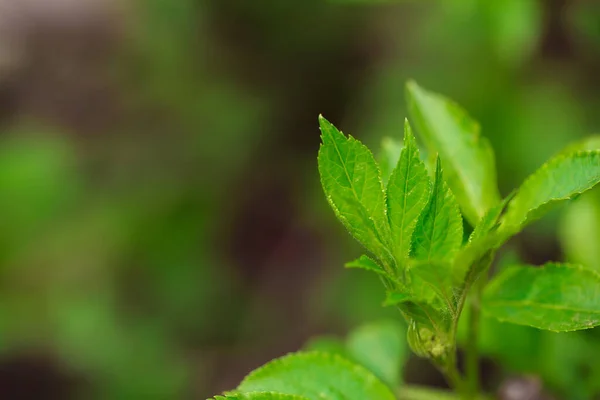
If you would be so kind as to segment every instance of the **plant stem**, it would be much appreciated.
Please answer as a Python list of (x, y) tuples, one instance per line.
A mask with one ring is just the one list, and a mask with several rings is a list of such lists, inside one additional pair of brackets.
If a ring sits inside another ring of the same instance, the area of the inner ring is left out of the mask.
[(471, 297), (470, 309), (468, 325), (469, 327), (468, 332), (466, 352), (466, 388), (465, 392), (467, 400), (472, 400), (476, 399), (480, 389), (479, 356), (479, 331), (481, 307), (481, 302), (482, 292), (488, 280), (488, 275), (489, 269), (493, 261), (495, 255), (495, 251), (491, 253), (489, 258), (485, 264), (478, 277), (472, 285), (473, 289)]
[(473, 293), (471, 297), (470, 309), (468, 325), (469, 325), (466, 349), (466, 387), (467, 400), (475, 399), (479, 389), (480, 376), (479, 375), (479, 354), (478, 349), (479, 333), (480, 311), (480, 304), (481, 294), (484, 284), (482, 276), (475, 284)]
[(459, 371), (457, 366), (456, 355), (456, 344), (454, 344), (454, 348), (450, 351), (449, 357), (446, 361), (446, 365), (443, 367), (442, 371), (451, 386), (458, 393), (463, 393), (466, 387), (465, 386), (464, 381)]

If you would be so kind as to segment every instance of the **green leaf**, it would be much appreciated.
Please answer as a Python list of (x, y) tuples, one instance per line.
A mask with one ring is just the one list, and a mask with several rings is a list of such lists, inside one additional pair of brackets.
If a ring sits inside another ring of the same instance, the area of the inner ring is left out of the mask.
[(356, 361), (371, 371), (391, 388), (397, 388), (401, 380), (401, 373), (402, 367), (408, 356), (406, 345), (406, 341), (405, 328), (400, 324), (394, 321), (380, 321), (373, 323), (364, 325), (351, 332), (347, 340), (347, 346), (350, 356)]
[(215, 396), (213, 400), (309, 400), (308, 398), (300, 396), (289, 395), (273, 392), (250, 392), (252, 393), (231, 394), (227, 394), (223, 396)]
[(387, 183), (391, 174), (398, 162), (403, 146), (402, 142), (398, 140), (393, 139), (389, 137), (384, 137), (382, 141), (381, 147), (381, 151), (378, 158), (384, 185), (387, 185)]
[(390, 254), (386, 246), (389, 235), (389, 229), (385, 213), (384, 192), (379, 170), (371, 152), (357, 140), (351, 137), (346, 137), (321, 115), (319, 119), (322, 135), (322, 144), (319, 151), (318, 162), (322, 185), (327, 198), (337, 217), (361, 244), (380, 258), (391, 262)]
[(425, 206), (427, 197), (430, 189), (429, 178), (424, 164), (421, 160), (415, 139), (407, 120), (405, 126), (404, 146), (397, 165), (390, 177), (387, 188), (387, 210), (390, 226), (394, 251), (397, 261), (403, 265), (409, 254), (411, 245), (411, 239), (419, 215)]
[(448, 313), (440, 307), (436, 300), (435, 293), (431, 290), (424, 290), (419, 287), (417, 293), (408, 293), (397, 291), (387, 291), (383, 306), (397, 306), (408, 321), (414, 321), (420, 324), (421, 326), (426, 327), (435, 332), (442, 333), (447, 331), (450, 319)]
[(452, 260), (462, 243), (463, 235), (463, 227), (461, 215), (455, 198), (443, 179), (441, 164), (438, 157), (436, 164), (436, 170), (435, 181), (431, 196), (428, 203), (420, 217), (414, 232), (412, 258), (419, 261), (437, 261)]
[(479, 125), (467, 115), (465, 111), (452, 101), (440, 95), (427, 91), (419, 86), (413, 81), (408, 81), (406, 89), (408, 105), (410, 114), (419, 134), (424, 138), (425, 142), (432, 152), (437, 152), (445, 164), (447, 181), (465, 216), (471, 225), (475, 226), (487, 211), (499, 201), (499, 195), (497, 185), (494, 153), (487, 139), (481, 137)]
[(446, 311), (448, 311), (454, 316), (456, 309), (456, 300), (454, 293), (451, 264), (447, 262), (431, 262), (417, 262), (411, 263), (409, 271), (411, 282), (411, 286), (415, 292), (415, 298), (434, 304), (432, 293), (438, 299), (441, 307)]
[(564, 155), (560, 155), (552, 159), (533, 174), (522, 184), (514, 198), (510, 202), (505, 216), (502, 221), (501, 229), (509, 235), (518, 232), (527, 224), (538, 219), (556, 203), (564, 200), (568, 200), (594, 187), (600, 180), (600, 151), (583, 151)]
[(600, 274), (580, 266), (550, 263), (540, 267), (517, 266), (507, 268), (491, 281), (484, 291), (482, 302), (482, 308), (485, 313), (499, 320), (557, 332), (571, 331), (591, 328), (600, 324)]
[(473, 280), (477, 279), (479, 275), (489, 264), (494, 251), (502, 245), (508, 236), (497, 233), (497, 230), (500, 224), (500, 217), (505, 210), (508, 203), (513, 197), (515, 192), (513, 192), (500, 203), (493, 207), (488, 211), (477, 225), (470, 236), (467, 245), (462, 248), (458, 253), (454, 261), (453, 269), (453, 281), (455, 285), (461, 285), (466, 277), (468, 276)]
[(376, 261), (365, 255), (362, 255), (357, 259), (347, 263), (345, 265), (346, 268), (358, 268), (374, 272), (378, 274), (390, 277), (389, 275)]
[(394, 400), (395, 396), (387, 386), (366, 369), (340, 356), (324, 353), (309, 352), (311, 353), (296, 353), (277, 359), (250, 373), (236, 390), (240, 392), (272, 391), (299, 396), (303, 396), (310, 400), (363, 400), (367, 399)]
[(469, 238), (469, 243), (475, 243), (483, 239), (491, 232), (498, 228), (500, 217), (505, 210), (507, 205), (515, 195), (516, 191), (514, 191), (501, 202), (489, 210), (475, 227)]
[(383, 306), (392, 306), (399, 305), (399, 304), (411, 301), (411, 297), (409, 293), (403, 292), (387, 291), (386, 294), (386, 298), (383, 304)]

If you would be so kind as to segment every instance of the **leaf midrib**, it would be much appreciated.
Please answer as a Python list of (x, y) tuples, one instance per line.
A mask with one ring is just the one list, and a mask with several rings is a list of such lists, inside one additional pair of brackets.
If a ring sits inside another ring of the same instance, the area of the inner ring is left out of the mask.
[[(366, 212), (367, 218), (373, 222), (373, 228), (379, 242), (385, 247), (385, 243), (382, 239), (377, 225), (373, 219), (370, 215), (369, 210), (365, 206), (362, 201), (359, 197), (354, 184), (348, 173), (348, 169), (345, 161), (341, 154), (336, 140), (332, 138), (332, 142), (341, 163), (343, 167), (344, 172), (347, 178), (352, 192), (356, 200)], [(349, 141), (353, 138), (349, 137), (344, 139)]]

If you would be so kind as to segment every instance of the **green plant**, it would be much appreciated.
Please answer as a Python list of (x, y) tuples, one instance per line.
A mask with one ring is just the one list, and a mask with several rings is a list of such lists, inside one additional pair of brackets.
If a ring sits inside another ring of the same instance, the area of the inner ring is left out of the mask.
[[(388, 138), (378, 163), (368, 148), (351, 136), (346, 136), (323, 117), (319, 118), (322, 140), (318, 161), (322, 185), (327, 199), (339, 220), (369, 253), (345, 265), (351, 268), (361, 268), (378, 274), (386, 291), (385, 305), (397, 307), (408, 324), (406, 339), (413, 352), (429, 359), (445, 376), (457, 395), (404, 386), (397, 379), (401, 367), (395, 367), (404, 357), (401, 351), (384, 350), (394, 335), (381, 326), (371, 330), (371, 339), (352, 346), (336, 343), (312, 347), (322, 351), (297, 353), (274, 361), (250, 374), (235, 391), (216, 399), (405, 399), (480, 398), (478, 333), (481, 313), (487, 318), (549, 331), (564, 332), (591, 328), (600, 324), (600, 274), (580, 265), (551, 263), (541, 266), (514, 265), (504, 268), (488, 282), (489, 271), (497, 250), (510, 238), (560, 203), (574, 198), (600, 183), (600, 152), (581, 145), (570, 146), (545, 164), (507, 197), (501, 199), (497, 185), (493, 149), (487, 140), (480, 136), (478, 124), (454, 103), (409, 81), (406, 92), (410, 116), (426, 146), (429, 156), (422, 157), (408, 121), (405, 125), (403, 147)], [(465, 306), (468, 310), (465, 371), (459, 371), (457, 364), (457, 328)], [(369, 355), (388, 354), (378, 362)]]

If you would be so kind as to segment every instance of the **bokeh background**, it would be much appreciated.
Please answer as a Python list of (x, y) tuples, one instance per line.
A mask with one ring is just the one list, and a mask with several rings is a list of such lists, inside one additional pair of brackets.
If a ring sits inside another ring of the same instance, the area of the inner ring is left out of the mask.
[[(341, 335), (363, 322), (397, 314), (381, 307), (382, 294), (376, 277), (342, 269), (343, 263), (361, 254), (361, 250), (336, 220), (321, 192), (315, 160), (320, 140), (317, 119), (319, 113), (376, 150), (383, 136), (400, 137), (406, 112), (403, 85), (408, 78), (457, 100), (479, 121), (496, 149), (501, 191), (504, 195), (569, 142), (600, 130), (600, 2), (592, 0), (387, 0), (0, 0), (0, 397), (8, 399), (202, 399), (235, 386), (248, 371), (274, 357), (300, 348), (307, 339), (323, 333)], [(600, 264), (594, 240), (600, 238), (600, 201), (589, 201), (569, 223), (559, 212), (513, 240), (503, 258), (538, 263), (570, 257), (555, 230), (579, 229), (578, 221), (586, 221), (581, 239), (589, 245), (588, 262)], [(539, 345), (537, 333), (524, 329), (512, 331), (517, 350), (495, 349), (501, 355), (516, 354), (505, 366), (512, 371), (530, 371), (531, 348)], [(563, 356), (561, 368), (576, 355), (599, 355), (600, 334), (586, 333), (585, 339), (553, 346)], [(442, 384), (427, 366), (412, 359), (409, 381)], [(569, 387), (563, 373), (554, 370), (541, 373), (549, 386)], [(600, 374), (586, 363), (572, 374), (600, 383)], [(500, 363), (490, 356), (491, 371)]]

